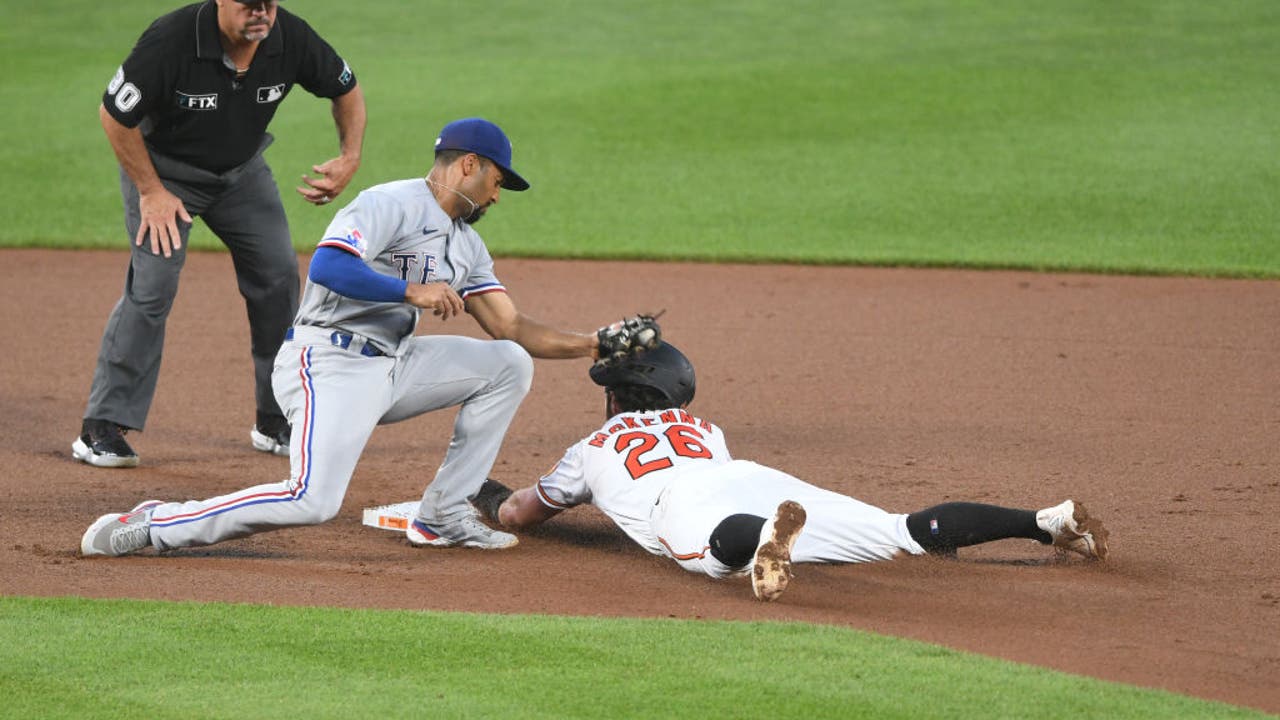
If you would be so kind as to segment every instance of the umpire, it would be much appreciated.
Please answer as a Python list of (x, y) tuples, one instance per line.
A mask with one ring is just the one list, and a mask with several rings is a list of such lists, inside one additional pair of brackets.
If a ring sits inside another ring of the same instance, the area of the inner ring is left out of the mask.
[(279, 191), (262, 154), (274, 139), (266, 130), (277, 108), (296, 83), (315, 96), (331, 99), (341, 155), (311, 168), (316, 177), (305, 176), (297, 191), (310, 204), (325, 205), (343, 192), (359, 167), (366, 116), (363, 95), (349, 66), (304, 20), (279, 7), (276, 0), (207, 0), (173, 11), (150, 24), (108, 85), (100, 109), (101, 122), (119, 163), (126, 229), (134, 242), (123, 294), (106, 323), (81, 432), (72, 447), (74, 458), (98, 467), (133, 467), (140, 461), (123, 433), (144, 428), (159, 373), (166, 321), (176, 294), (193, 216), (198, 216), (229, 249), (249, 319), (256, 384), (256, 421), (250, 437), (257, 450), (288, 455), (289, 427), (273, 395), (270, 379), (274, 357), (298, 307), (298, 268)]

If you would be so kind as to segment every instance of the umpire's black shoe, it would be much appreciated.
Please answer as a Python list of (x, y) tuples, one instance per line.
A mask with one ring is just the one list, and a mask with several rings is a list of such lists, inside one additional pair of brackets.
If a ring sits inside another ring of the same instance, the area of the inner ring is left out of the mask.
[(111, 421), (86, 418), (83, 422), (81, 435), (72, 443), (72, 454), (75, 459), (97, 467), (136, 467), (139, 463), (139, 457), (123, 437), (127, 429)]
[(290, 452), (289, 448), (291, 429), (286, 419), (280, 416), (271, 416), (259, 413), (257, 417), (257, 422), (251, 431), (250, 436), (254, 448), (260, 451), (282, 456), (288, 456)]

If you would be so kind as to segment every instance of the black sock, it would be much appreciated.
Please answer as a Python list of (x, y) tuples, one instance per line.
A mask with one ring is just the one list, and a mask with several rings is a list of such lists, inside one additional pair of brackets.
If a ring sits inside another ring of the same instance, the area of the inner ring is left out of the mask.
[(734, 514), (722, 520), (712, 533), (710, 539), (710, 551), (713, 557), (731, 568), (743, 567), (751, 561), (759, 541), (761, 531), (767, 520), (763, 517), (747, 514)]
[(912, 537), (929, 553), (952, 554), (958, 548), (1008, 538), (1028, 538), (1047, 544), (1052, 542), (1051, 536), (1036, 524), (1036, 511), (965, 502), (943, 503), (908, 515), (907, 526)]

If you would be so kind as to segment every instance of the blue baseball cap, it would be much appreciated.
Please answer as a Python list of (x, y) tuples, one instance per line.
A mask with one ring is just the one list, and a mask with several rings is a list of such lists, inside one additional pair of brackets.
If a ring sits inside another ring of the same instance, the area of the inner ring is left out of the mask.
[(458, 150), (477, 154), (493, 162), (501, 169), (503, 176), (501, 187), (514, 191), (527, 190), (531, 185), (511, 168), (512, 147), (511, 143), (503, 131), (495, 124), (481, 118), (466, 118), (451, 122), (442, 129), (435, 142), (435, 153), (447, 150)]

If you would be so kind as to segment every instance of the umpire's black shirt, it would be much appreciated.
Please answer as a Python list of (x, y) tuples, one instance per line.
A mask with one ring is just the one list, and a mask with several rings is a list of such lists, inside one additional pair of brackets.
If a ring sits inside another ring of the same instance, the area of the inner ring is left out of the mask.
[(111, 81), (103, 97), (103, 105), (114, 118), (126, 127), (140, 127), (146, 143), (151, 150), (212, 172), (222, 172), (246, 162), (260, 149), (267, 127), (280, 103), (296, 82), (315, 96), (330, 98), (341, 96), (356, 86), (355, 76), (343, 60), (304, 20), (278, 7), (276, 21), (268, 37), (260, 43), (247, 75), (239, 81), (221, 46), (215, 0), (209, 0), (179, 9), (160, 18), (145, 31)]

